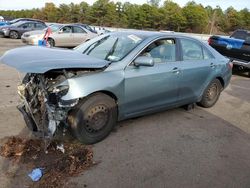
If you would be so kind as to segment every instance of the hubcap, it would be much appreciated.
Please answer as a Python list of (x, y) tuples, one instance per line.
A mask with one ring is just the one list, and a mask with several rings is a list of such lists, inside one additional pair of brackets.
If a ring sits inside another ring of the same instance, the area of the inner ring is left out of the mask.
[(108, 108), (104, 105), (97, 105), (91, 109), (87, 115), (87, 117), (85, 121), (85, 127), (88, 132), (92, 133), (96, 133), (102, 130), (107, 125), (109, 117), (109, 112)]
[(208, 100), (210, 100), (210, 101), (215, 99), (217, 95), (218, 91), (218, 88), (216, 84), (214, 84), (208, 89), (207, 96)]
[(18, 34), (15, 32), (11, 32), (10, 35), (10, 37), (15, 39), (18, 38)]

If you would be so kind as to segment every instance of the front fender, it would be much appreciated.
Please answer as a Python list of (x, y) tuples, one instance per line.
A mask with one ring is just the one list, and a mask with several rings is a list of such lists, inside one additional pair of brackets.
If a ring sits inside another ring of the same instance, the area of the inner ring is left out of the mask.
[(93, 93), (100, 91), (108, 91), (114, 94), (117, 98), (119, 100), (123, 99), (124, 89), (123, 84), (124, 78), (124, 74), (123, 70), (119, 71), (107, 71), (99, 72), (91, 74), (84, 74), (81, 76), (67, 79), (66, 81), (60, 84), (61, 85), (69, 85), (69, 89), (66, 95), (62, 97), (62, 100), (70, 100), (74, 99), (83, 98)]

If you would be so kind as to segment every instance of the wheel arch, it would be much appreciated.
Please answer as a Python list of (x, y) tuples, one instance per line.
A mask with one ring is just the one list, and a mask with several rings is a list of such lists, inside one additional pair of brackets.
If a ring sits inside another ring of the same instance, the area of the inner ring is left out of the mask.
[(13, 29), (9, 31), (9, 35), (10, 37), (10, 33), (14, 31), (15, 32), (18, 34), (18, 38), (22, 37), (21, 36), (21, 34), (19, 33), (20, 32), (14, 29)]
[(219, 76), (215, 78), (218, 79), (220, 82), (223, 89), (225, 85), (224, 79), (222, 77)]
[(118, 98), (113, 92), (106, 90), (101, 90), (93, 92), (82, 98), (83, 101), (87, 100), (89, 98), (94, 95), (99, 94), (104, 94), (110, 97), (115, 100), (117, 110), (117, 114), (119, 117), (119, 111)]
[(56, 46), (56, 43), (54, 38), (50, 36), (49, 38), (48, 36), (48, 40), (51, 39), (54, 41), (54, 46)]

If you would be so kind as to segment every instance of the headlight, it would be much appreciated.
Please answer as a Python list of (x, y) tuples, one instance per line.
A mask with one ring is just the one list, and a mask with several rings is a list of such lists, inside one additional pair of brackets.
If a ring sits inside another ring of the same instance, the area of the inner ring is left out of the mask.
[(60, 85), (58, 86), (53, 88), (52, 93), (54, 93), (60, 96), (62, 96), (66, 95), (69, 89), (69, 85)]
[(2, 31), (8, 31), (10, 29), (8, 28), (3, 28)]
[(49, 94), (48, 96), (48, 100), (50, 104), (52, 104), (57, 105), (60, 100), (61, 97), (67, 94), (68, 90), (69, 90), (69, 86), (67, 85), (58, 85), (60, 86), (55, 86), (51, 88), (48, 89)]

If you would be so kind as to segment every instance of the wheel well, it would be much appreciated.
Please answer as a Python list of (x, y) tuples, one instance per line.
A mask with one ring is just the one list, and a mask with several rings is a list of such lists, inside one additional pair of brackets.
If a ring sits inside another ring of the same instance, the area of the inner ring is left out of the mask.
[(51, 37), (48, 37), (48, 41), (50, 39), (54, 41), (55, 44), (55, 40)]
[(104, 90), (100, 90), (102, 91), (98, 91), (94, 93), (103, 93), (109, 96), (114, 99), (117, 104), (118, 98), (117, 99), (116, 95), (109, 91)]
[(9, 33), (14, 31), (15, 32), (20, 36), (20, 33), (16, 30), (10, 30)]
[(222, 77), (216, 77), (216, 80), (217, 78), (220, 82), (223, 88), (224, 88), (224, 81)]

